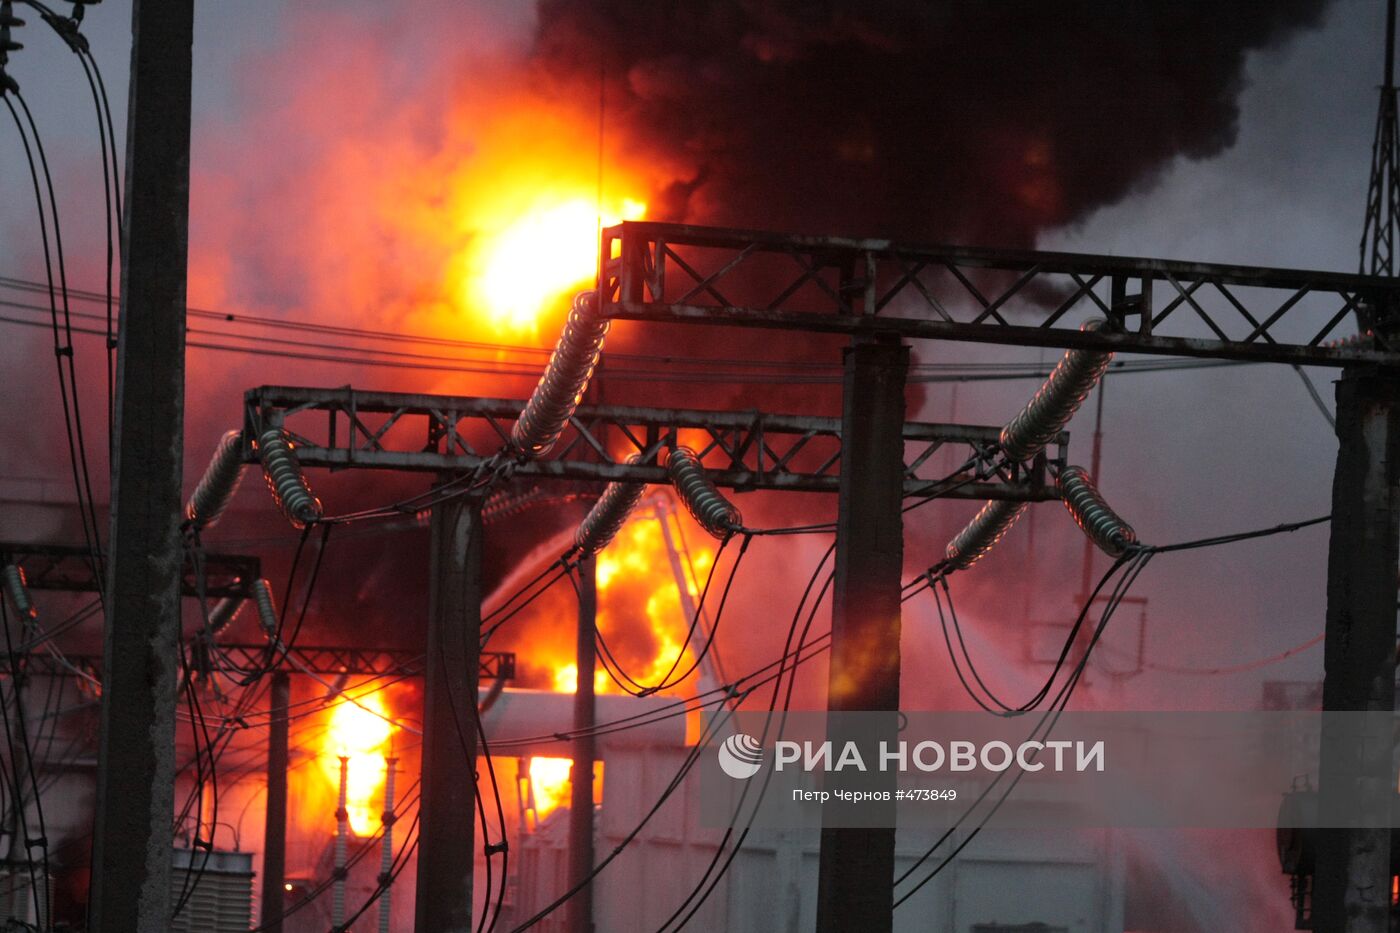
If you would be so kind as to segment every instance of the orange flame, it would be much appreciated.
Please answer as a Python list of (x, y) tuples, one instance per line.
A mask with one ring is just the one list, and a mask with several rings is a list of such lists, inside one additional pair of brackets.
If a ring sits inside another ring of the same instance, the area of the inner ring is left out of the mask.
[[(600, 218), (596, 200), (562, 190), (531, 195), (529, 202), (516, 209), (502, 202), (500, 219), (484, 220), (480, 236), (458, 256), (455, 264), (461, 277), (459, 291), (464, 307), (479, 308), (496, 330), (537, 332), (541, 310), (564, 302), (570, 292), (586, 286), (593, 279), (597, 266), (597, 228), (643, 217), (647, 205), (627, 198), (607, 208)], [(504, 195), (501, 202), (514, 200)]]
[[(598, 591), (597, 628), (626, 674), (645, 685), (658, 684), (675, 668), (676, 675), (690, 668), (701, 645), (699, 633), (689, 645), (684, 644), (692, 620), (683, 602), (656, 507), (645, 502), (596, 559), (596, 578)], [(517, 652), (521, 659), (519, 686), (572, 694), (577, 688), (574, 593), (568, 588), (554, 588), (506, 633), (501, 646)], [(679, 561), (690, 604), (696, 604), (716, 556), (708, 538), (689, 517), (663, 508), (673, 544), (678, 550)], [(598, 694), (618, 694), (624, 691), (605, 670), (606, 657), (600, 650), (593, 685)], [(694, 677), (661, 692), (675, 696), (694, 691)]]
[(529, 773), (533, 801), (537, 818), (542, 818), (558, 807), (569, 803), (571, 791), (570, 774), (573, 762), (568, 758), (546, 757), (535, 757), (530, 760)]
[(381, 791), (384, 784), (385, 757), (395, 728), (389, 720), (389, 713), (379, 692), (357, 696), (354, 701), (343, 699), (333, 706), (328, 726), (322, 741), (318, 758), (321, 772), (330, 785), (333, 793), (338, 793), (340, 757), (348, 757), (347, 796), (347, 811), (351, 830), (357, 835), (369, 835), (378, 823), (383, 809)]
[[(628, 522), (609, 546), (599, 554), (597, 562), (597, 583), (600, 596), (599, 626), (606, 636), (610, 629), (627, 627), (636, 616), (639, 602), (653, 648), (646, 668), (627, 672), (642, 684), (660, 683), (674, 668), (677, 673), (686, 670), (692, 662), (691, 648), (682, 646), (691, 621), (685, 609), (659, 522), (656, 516), (640, 515)], [(705, 547), (691, 552), (692, 563), (688, 565), (682, 560), (688, 594), (692, 603), (698, 600), (702, 577), (713, 561), (714, 553)], [(680, 525), (668, 517), (674, 541)]]
[[(557, 808), (571, 806), (573, 760), (569, 758), (553, 757), (533, 757), (529, 759), (528, 772), (535, 820), (542, 820)], [(595, 805), (602, 802), (602, 783), (604, 776), (604, 762), (595, 760), (593, 771), (593, 795)]]
[(596, 119), (587, 113), (521, 96), (487, 114), (460, 114), (473, 145), (470, 155), (446, 168), (446, 183), (440, 207), (429, 212), (446, 225), (428, 223), (425, 234), (448, 247), (442, 286), (449, 316), (434, 322), (454, 331), (487, 329), (507, 338), (552, 334), (572, 292), (589, 286), (597, 274), (598, 228), (645, 217), (647, 192), (656, 190), (656, 180), (631, 167), (614, 152), (606, 153), (604, 177), (599, 176)]

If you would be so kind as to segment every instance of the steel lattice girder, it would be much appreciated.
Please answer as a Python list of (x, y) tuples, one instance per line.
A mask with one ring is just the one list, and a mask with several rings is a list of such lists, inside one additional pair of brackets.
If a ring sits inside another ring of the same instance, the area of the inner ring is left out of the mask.
[[(358, 676), (422, 676), (424, 655), (396, 649), (316, 646), (293, 646), (278, 666), (278, 670), (324, 675), (348, 674)], [(235, 667), (256, 668), (266, 661), (268, 646), (252, 644), (219, 644), (213, 667), (216, 671), (224, 668), (224, 662), (232, 662)], [(514, 679), (516, 670), (516, 655), (512, 652), (481, 651), (479, 675), (482, 680)]]
[[(98, 592), (100, 587), (95, 575), (90, 552), (86, 547), (0, 543), (0, 564), (16, 564), (24, 570), (28, 588), (35, 590), (54, 590), (76, 592)], [(201, 561), (204, 578), (203, 595), (209, 598), (250, 597), (252, 583), (261, 576), (260, 563), (258, 557), (208, 553), (202, 553)], [(182, 575), (182, 596), (198, 597), (201, 591), (196, 579), (195, 569), (187, 550)]]
[[(272, 660), (275, 670), (324, 676), (415, 677), (423, 675), (423, 654), (395, 649), (315, 646), (291, 646), (284, 655), (279, 649), (269, 658), (270, 647), (265, 644), (219, 644), (211, 669), (215, 671), (260, 668)], [(31, 674), (54, 676), (74, 675), (77, 669), (99, 677), (103, 658), (93, 655), (67, 655), (60, 659), (37, 651), (24, 660), (25, 670)], [(480, 676), (481, 680), (514, 679), (516, 671), (516, 653), (482, 651), (480, 659)]]
[[(519, 464), (515, 475), (666, 484), (666, 470), (656, 464), (659, 451), (681, 442), (696, 449), (714, 483), (732, 488), (835, 492), (839, 482), (841, 430), (840, 419), (744, 411), (733, 412), (582, 405), (554, 450), (543, 458)], [(245, 397), (245, 438), (255, 437), (266, 424), (280, 423), (289, 432), (304, 466), (446, 472), (470, 470), (499, 450), (525, 403), (521, 400), (267, 386), (249, 390)], [(952, 444), (956, 466), (998, 443), (999, 427), (910, 422), (904, 425), (906, 448), (905, 493), (919, 496), (947, 477), (948, 463), (933, 455)], [(970, 481), (946, 493), (949, 498), (1043, 500), (1059, 498), (1053, 484), (1046, 482), (1045, 458), (1039, 458), (1028, 470), (1006, 465), (991, 480)], [(1068, 432), (1060, 433), (1047, 458), (1061, 467), (1067, 459)], [(633, 451), (642, 454), (643, 464), (622, 463)], [(245, 460), (255, 463), (257, 455), (245, 439)]]
[[(1065, 253), (899, 245), (886, 240), (813, 237), (646, 222), (628, 222), (602, 231), (599, 278), (602, 313), (617, 319), (774, 328), (836, 333), (894, 334), (905, 337), (1335, 366), (1351, 363), (1400, 364), (1400, 341), (1374, 337), (1354, 340), (1350, 316), (1389, 336), (1400, 322), (1400, 280), (1381, 277)], [(1116, 331), (1081, 332), (1078, 327), (1085, 311), (1116, 321)], [(900, 317), (890, 313), (897, 305), (928, 317)]]

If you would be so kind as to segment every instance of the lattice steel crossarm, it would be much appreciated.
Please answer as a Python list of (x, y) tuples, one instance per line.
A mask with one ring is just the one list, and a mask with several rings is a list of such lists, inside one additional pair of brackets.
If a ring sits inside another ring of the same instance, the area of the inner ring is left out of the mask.
[[(559, 443), (547, 457), (519, 464), (516, 475), (667, 483), (667, 471), (655, 464), (657, 452), (680, 441), (696, 449), (714, 483), (734, 488), (836, 492), (842, 447), (840, 419), (780, 414), (580, 405)], [(267, 386), (249, 390), (245, 397), (245, 436), (254, 436), (267, 423), (282, 423), (292, 436), (300, 462), (306, 466), (448, 472), (472, 469), (497, 451), (524, 404), (521, 400)], [(943, 478), (949, 462), (933, 456), (951, 444), (958, 465), (998, 443), (999, 427), (909, 422), (903, 427), (906, 446), (905, 490), (912, 495), (927, 492), (932, 481)], [(1008, 467), (989, 480), (971, 482), (949, 493), (954, 498), (1040, 500), (1057, 498), (1053, 485), (1045, 483), (1045, 460), (1023, 473)], [(1067, 462), (1068, 432), (1058, 436), (1048, 459), (1059, 466)], [(624, 463), (631, 453), (641, 454), (643, 464)], [(251, 462), (256, 458), (250, 447), (244, 455)]]
[[(1400, 313), (1400, 282), (1371, 276), (1065, 253), (903, 245), (884, 240), (802, 236), (646, 222), (628, 222), (602, 231), (599, 277), (602, 313), (617, 319), (731, 325), (839, 333), (885, 333), (924, 338), (1333, 366), (1354, 362), (1400, 364), (1400, 341), (1370, 340), (1327, 345), (1356, 331), (1346, 319), (1356, 317), (1382, 333), (1392, 333)], [(1077, 326), (1089, 315), (1115, 320), (1117, 332), (1081, 332)]]
[[(28, 587), (33, 590), (51, 590), (75, 592), (97, 592), (99, 588), (86, 548), (73, 546), (0, 543), (0, 564), (15, 563), (24, 569)], [(210, 553), (200, 556), (205, 578), (204, 595), (210, 599), (237, 596), (251, 597), (251, 585), (261, 575), (258, 557)], [(182, 594), (188, 597), (197, 597), (199, 593), (195, 570), (187, 552), (182, 579)]]
[[(276, 670), (330, 676), (342, 674), (371, 677), (417, 677), (423, 674), (423, 654), (395, 649), (316, 646), (292, 646), (285, 657), (277, 657)], [(65, 655), (60, 659), (37, 651), (25, 660), (26, 671), (31, 674), (50, 676), (77, 676), (74, 668), (100, 677), (102, 657), (94, 655)], [(219, 644), (213, 670), (252, 669), (267, 664), (267, 646), (263, 644)], [(516, 671), (516, 655), (512, 652), (492, 652), (482, 651), (479, 668), (481, 680), (514, 679)]]
[(1392, 276), (1396, 274), (1395, 255), (1397, 224), (1400, 219), (1400, 117), (1397, 113), (1397, 89), (1394, 83), (1395, 20), (1395, 2), (1387, 3), (1386, 44), (1384, 82), (1380, 89), (1380, 99), (1374, 140), (1366, 212), (1361, 243), (1360, 270), (1378, 276)]
[[(293, 646), (278, 668), (292, 673), (306, 673), (327, 676), (342, 674), (383, 677), (398, 676), (422, 676), (424, 660), (423, 654), (398, 649), (318, 646)], [(246, 669), (257, 667), (266, 660), (267, 645), (262, 644), (218, 644), (223, 663), (216, 659), (213, 669), (220, 670), (227, 664)], [(483, 651), (480, 658), (479, 675), (482, 680), (515, 679), (516, 655), (512, 652), (495, 652)]]

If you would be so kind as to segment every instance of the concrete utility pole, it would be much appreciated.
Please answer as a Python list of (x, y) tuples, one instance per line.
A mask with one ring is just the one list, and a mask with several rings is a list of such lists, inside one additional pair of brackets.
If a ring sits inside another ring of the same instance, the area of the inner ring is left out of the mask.
[[(1400, 560), (1400, 378), (1392, 372), (1351, 367), (1338, 383), (1336, 425), (1339, 449), (1334, 481), (1329, 553), (1323, 706), (1325, 711), (1393, 711), (1395, 703), (1397, 570)], [(1319, 793), (1323, 825), (1348, 825), (1328, 815), (1351, 814), (1350, 828), (1323, 829), (1318, 833), (1312, 928), (1320, 933), (1388, 933), (1391, 902), (1390, 808), (1395, 794), (1390, 741), (1363, 742), (1361, 731), (1324, 719)]]
[(420, 823), (415, 928), (418, 933), (470, 933), (474, 858), (475, 784), (473, 779), (477, 755), (476, 709), (477, 695), (480, 633), (482, 526), (480, 498), (474, 495), (456, 497), (432, 507), (430, 604), (425, 667), (424, 729), (421, 771)]
[[(878, 761), (878, 742), (897, 740), (900, 675), (902, 540), (904, 390), (909, 350), (895, 337), (857, 337), (845, 353), (842, 426), (843, 448), (839, 490), (828, 707), (831, 712), (890, 711), (889, 717), (846, 734), (835, 728), (828, 735), (835, 744), (856, 740), (866, 761)], [(887, 808), (887, 828), (842, 828), (824, 825), (821, 836), (817, 913), (817, 933), (879, 933), (892, 930), (895, 831), (893, 827), (894, 805), (892, 798)], [(872, 770), (860, 789), (893, 790), (896, 774)]]
[(103, 687), (89, 929), (101, 933), (168, 930), (170, 922), (175, 719), (182, 555), (180, 528), (182, 466), (193, 0), (134, 0), (126, 159), (124, 237), (111, 499), (112, 526), (107, 573)]
[(266, 933), (281, 933), (283, 927), (287, 798), (287, 775), (289, 764), (288, 742), (289, 734), (288, 709), (290, 701), (290, 676), (285, 670), (272, 673), (269, 706), (270, 715), (267, 772), (267, 792), (261, 904), (261, 924)]
[[(594, 838), (593, 773), (597, 742), (592, 732), (596, 717), (594, 680), (596, 661), (595, 637), (597, 600), (596, 581), (596, 557), (590, 556), (578, 562), (579, 598), (576, 657), (577, 683), (574, 701), (573, 726), (578, 735), (573, 742), (569, 831), (569, 886), (579, 883), (592, 872), (594, 864)], [(569, 930), (573, 933), (590, 933), (594, 930), (592, 887), (590, 882), (569, 901)]]

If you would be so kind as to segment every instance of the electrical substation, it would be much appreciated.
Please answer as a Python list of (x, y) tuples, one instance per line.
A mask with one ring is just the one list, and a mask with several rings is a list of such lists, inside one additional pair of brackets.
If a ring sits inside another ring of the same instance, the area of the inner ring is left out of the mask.
[[(35, 439), (22, 457), (0, 458), (0, 586), (7, 651), (0, 676), (0, 920), (6, 929), (117, 931), (936, 931), (936, 933), (1186, 933), (1217, 929), (1400, 930), (1400, 816), (1394, 735), (1358, 735), (1364, 715), (1392, 729), (1400, 604), (1400, 116), (1394, 79), (1395, 2), (1250, 12), (1025, 12), (1077, 34), (1084, 15), (1107, 17), (1155, 55), (1177, 14), (1210, 22), (1224, 64), (1177, 72), (1145, 53), (1131, 59), (1183, 97), (1147, 119), (1168, 126), (1163, 150), (1071, 209), (1040, 174), (1114, 161), (1104, 126), (1078, 150), (1086, 100), (1057, 133), (1040, 108), (966, 119), (959, 143), (979, 155), (932, 171), (950, 192), (1023, 200), (1026, 229), (906, 222), (905, 207), (950, 145), (910, 131), (901, 109), (955, 94), (912, 79), (957, 36), (1020, 29), (1004, 10), (861, 10), (779, 1), (624, 11), (606, 3), (543, 3), (519, 16), (532, 41), (466, 65), (421, 23), (360, 33), (355, 18), (391, 13), (278, 9), (285, 49), (247, 48), (246, 89), (199, 84), (206, 51), (193, 0), (131, 0), (130, 73), (124, 113), (97, 59), (119, 3), (0, 0), (0, 322), (25, 328), (7, 357), (2, 439)], [(1039, 248), (1040, 240), (1233, 146), (1246, 63), (1362, 16), (1384, 49), (1356, 273)], [(1037, 758), (1078, 714), (1259, 713), (1314, 727), (1280, 784), (1250, 788), (1272, 809), (1236, 822), (1085, 819)], [(945, 711), (1009, 723), (1038, 749), (993, 773), (940, 776), (923, 824), (895, 770), (865, 769), (849, 780), (868, 803), (858, 820), (826, 771), (807, 825), (771, 823), (778, 745), (803, 722), (855, 758), (879, 762), (920, 717)], [(1203, 491), (1204, 512), (1162, 490), (1217, 483), (1178, 438), (1233, 417), (1263, 432), (1321, 409), (1337, 444), (1331, 480), (1315, 471), (1275, 481), (1264, 446), (1211, 451), (1245, 482), (1271, 490), (1269, 515), (1221, 506)], [(1324, 578), (1317, 614), (1246, 629), (1271, 596), (1230, 569), (1179, 580), (1176, 560), (1255, 546), (1297, 549), (1267, 570), (1294, 599)], [(1105, 430), (1105, 404), (1130, 378), (1202, 386), (1226, 372), (1247, 389), (1193, 409), (1163, 391)], [(98, 129), (94, 152), (48, 142), (61, 71)], [(399, 124), (374, 110), (414, 81), (398, 41), (451, 63)], [(1225, 103), (1228, 142), (1182, 143), (1197, 94)], [(341, 111), (346, 61), (397, 62)], [(228, 107), (230, 125), (283, 126), (283, 150), (209, 128)], [(1240, 677), (1259, 697), (1247, 711), (1206, 685)], [(1239, 627), (1227, 658), (1199, 633)], [(501, 68), (500, 100), (471, 69)]]

